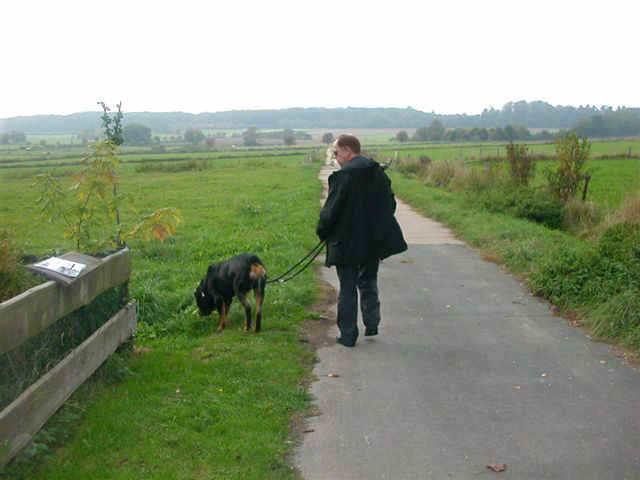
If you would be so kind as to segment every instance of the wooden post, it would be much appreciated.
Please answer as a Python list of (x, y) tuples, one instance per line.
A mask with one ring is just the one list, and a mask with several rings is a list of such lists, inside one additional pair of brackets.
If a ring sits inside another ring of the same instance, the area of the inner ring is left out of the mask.
[(584, 178), (585, 182), (583, 191), (582, 200), (583, 202), (586, 201), (587, 191), (589, 182), (591, 178), (591, 176), (589, 175), (585, 175)]

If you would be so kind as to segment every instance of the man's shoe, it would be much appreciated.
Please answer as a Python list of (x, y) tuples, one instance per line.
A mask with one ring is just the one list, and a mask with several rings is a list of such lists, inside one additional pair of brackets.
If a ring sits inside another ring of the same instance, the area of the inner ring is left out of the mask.
[(375, 328), (366, 328), (365, 331), (364, 335), (367, 336), (373, 336), (378, 335), (378, 329), (377, 327)]
[(341, 337), (337, 337), (336, 340), (337, 342), (346, 347), (354, 347), (355, 345), (355, 341), (349, 342), (344, 339)]

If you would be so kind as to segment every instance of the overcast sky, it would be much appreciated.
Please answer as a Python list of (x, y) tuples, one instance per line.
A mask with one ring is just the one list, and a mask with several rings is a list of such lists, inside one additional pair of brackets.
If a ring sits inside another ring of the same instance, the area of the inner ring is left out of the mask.
[(428, 112), (476, 114), (489, 107), (500, 108), (508, 101), (543, 100), (555, 105), (640, 106), (640, 85), (638, 73), (640, 3), (636, 0), (582, 1), (483, 1), (443, 0), (435, 2), (398, 0), (379, 3), (370, 1), (196, 1), (164, 2), (139, 0), (81, 1), (2, 1), (0, 29), (0, 118), (38, 114), (62, 114), (99, 109), (97, 99), (113, 105), (122, 100), (124, 111), (180, 111), (196, 113), (243, 109), (264, 109), (298, 107), (411, 107)]

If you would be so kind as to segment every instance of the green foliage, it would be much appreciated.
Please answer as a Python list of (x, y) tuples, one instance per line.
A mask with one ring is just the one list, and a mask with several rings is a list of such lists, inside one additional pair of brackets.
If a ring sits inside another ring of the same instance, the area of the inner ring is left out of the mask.
[(112, 113), (109, 107), (103, 102), (101, 101), (97, 103), (103, 108), (103, 114), (101, 117), (103, 127), (106, 139), (115, 145), (120, 146), (124, 141), (122, 122), (123, 114), (121, 110), (121, 102), (117, 104), (117, 112)]
[(544, 190), (537, 190), (522, 188), (513, 191), (514, 201), (512, 212), (516, 217), (523, 218), (542, 224), (550, 228), (557, 229), (562, 228), (564, 219), (564, 202), (549, 196)]
[(333, 133), (328, 132), (322, 135), (322, 142), (328, 145), (329, 144), (330, 144), (334, 141), (334, 137)]
[(144, 125), (136, 123), (132, 123), (124, 126), (123, 131), (123, 139), (125, 144), (130, 145), (151, 145), (151, 129)]
[(32, 275), (20, 265), (20, 258), (22, 253), (16, 244), (9, 231), (4, 229), (0, 231), (0, 302), (7, 300), (40, 282)]
[(413, 142), (414, 141), (425, 141), (429, 140), (429, 135), (428, 128), (426, 127), (420, 127), (418, 128), (417, 128), (412, 137)]
[(407, 134), (406, 130), (402, 130), (398, 132), (397, 133), (395, 137), (396, 141), (403, 143), (407, 142), (409, 139), (408, 132)]
[(583, 170), (588, 159), (591, 148), (591, 142), (586, 138), (580, 138), (572, 132), (557, 139), (556, 146), (557, 165), (556, 169), (547, 168), (544, 172), (550, 192), (555, 196), (565, 202), (574, 198), (578, 192), (580, 187), (587, 179), (588, 173)]
[[(41, 213), (49, 222), (60, 221), (65, 224), (64, 237), (72, 239), (77, 250), (95, 255), (106, 248), (120, 248), (124, 246), (125, 234), (121, 218), (123, 205), (132, 203), (132, 197), (121, 193), (118, 169), (121, 161), (118, 155), (118, 147), (123, 141), (121, 104), (117, 104), (118, 110), (115, 115), (109, 115), (109, 109), (103, 102), (99, 102), (103, 108), (103, 126), (107, 139), (90, 144), (82, 162), (83, 168), (73, 176), (72, 186), (65, 188), (52, 174), (40, 174), (36, 176), (36, 183), (41, 193), (37, 201), (40, 206)], [(154, 237), (161, 240), (175, 233), (175, 227), (179, 221), (179, 215), (176, 210), (164, 208), (146, 216), (125, 235), (128, 239), (139, 234), (146, 238)]]
[(507, 155), (508, 169), (512, 182), (519, 186), (528, 186), (535, 174), (535, 161), (533, 156), (528, 155), (528, 149), (526, 145), (513, 144), (512, 142), (507, 145)]
[(24, 132), (10, 131), (11, 132), (6, 132), (0, 135), (0, 144), (8, 145), (11, 144), (19, 144), (26, 143), (26, 136)]
[(36, 175), (36, 182), (42, 194), (37, 201), (41, 208), (42, 213), (51, 223), (55, 220), (64, 222), (65, 227), (64, 236), (72, 239), (77, 250), (90, 253), (98, 252), (108, 244), (113, 247), (121, 245), (119, 225), (116, 224), (115, 232), (105, 238), (100, 230), (104, 227), (106, 220), (118, 217), (122, 197), (118, 194), (116, 170), (119, 160), (116, 154), (116, 145), (108, 140), (90, 144), (89, 151), (83, 160), (83, 169), (74, 175), (72, 185), (65, 189), (58, 179), (47, 173)]
[(256, 146), (258, 145), (257, 138), (257, 128), (255, 127), (250, 127), (242, 134), (245, 146)]
[(211, 169), (212, 165), (210, 160), (202, 159), (194, 159), (183, 162), (178, 162), (162, 164), (149, 162), (135, 167), (135, 173), (154, 173), (158, 172), (167, 173), (174, 173), (188, 171), (201, 171)]
[(295, 145), (296, 143), (296, 137), (294, 131), (291, 129), (285, 129), (283, 132), (283, 138), (284, 144), (289, 146), (291, 145)]
[(184, 136), (185, 142), (189, 143), (193, 145), (197, 145), (205, 139), (205, 136), (201, 130), (192, 128), (188, 128), (185, 132)]
[(640, 224), (625, 222), (613, 226), (607, 229), (600, 239), (598, 246), (599, 253), (603, 256), (611, 260), (624, 263), (630, 266), (635, 265), (640, 271)]
[[(84, 157), (82, 170), (74, 175), (72, 185), (65, 189), (58, 179), (48, 173), (36, 175), (36, 184), (42, 193), (37, 201), (44, 217), (51, 221), (62, 221), (65, 226), (64, 236), (73, 240), (76, 249), (83, 252), (95, 253), (106, 247), (119, 247), (123, 245), (121, 236), (120, 215), (120, 208), (124, 198), (119, 192), (118, 185), (117, 167), (120, 161), (116, 153), (117, 146), (108, 139), (90, 144), (89, 151)], [(111, 233), (104, 232), (105, 225), (113, 223), (115, 227)]]
[(603, 109), (602, 112), (582, 119), (575, 124), (574, 129), (579, 135), (587, 137), (597, 137), (601, 138), (610, 137), (627, 137), (640, 135), (640, 110), (623, 110), (615, 112), (609, 109)]
[(603, 216), (601, 209), (593, 202), (586, 202), (579, 199), (573, 199), (566, 203), (564, 207), (564, 214), (563, 227), (565, 230), (578, 235), (584, 234), (588, 234), (595, 229), (602, 220)]
[(619, 294), (615, 295), (599, 306), (594, 311), (590, 312), (587, 318), (588, 324), (592, 327), (593, 331), (598, 337), (611, 339), (615, 339), (637, 350), (640, 350), (640, 288), (629, 288)]
[(535, 293), (547, 297), (556, 305), (572, 307), (594, 303), (601, 303), (629, 288), (640, 288), (640, 262), (625, 263), (613, 258), (602, 255), (601, 248), (596, 248), (586, 243), (578, 247), (565, 245), (559, 246), (547, 257), (538, 270), (531, 275), (531, 282)]
[(131, 239), (140, 236), (145, 240), (150, 240), (154, 238), (162, 242), (167, 238), (174, 236), (178, 225), (181, 220), (179, 212), (174, 208), (159, 208), (151, 214), (143, 216), (140, 222), (125, 234), (125, 238)]
[(427, 140), (436, 141), (440, 141), (444, 140), (446, 131), (444, 126), (440, 120), (434, 119), (426, 130), (426, 134)]

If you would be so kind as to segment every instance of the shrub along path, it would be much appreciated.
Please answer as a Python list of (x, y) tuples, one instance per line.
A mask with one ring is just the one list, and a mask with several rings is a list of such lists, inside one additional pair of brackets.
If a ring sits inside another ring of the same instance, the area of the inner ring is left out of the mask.
[[(378, 337), (361, 337), (354, 349), (335, 344), (337, 329), (333, 326), (324, 345), (316, 351), (319, 359), (314, 371), (318, 379), (311, 388), (321, 415), (310, 418), (305, 437), (294, 460), (305, 479), (435, 478), (475, 479), (492, 473), (486, 466), (506, 463), (505, 479), (636, 478), (640, 467), (640, 373), (613, 354), (606, 344), (591, 342), (584, 332), (553, 315), (549, 304), (530, 295), (518, 281), (481, 257), (475, 250), (441, 236), (436, 223), (424, 223), (419, 215), (400, 209), (398, 217), (408, 235), (409, 251), (382, 262), (380, 280), (383, 319)], [(337, 288), (335, 270), (323, 269), (323, 277)], [(413, 236), (426, 230), (429, 236)]]

